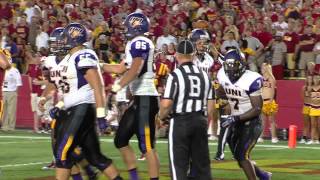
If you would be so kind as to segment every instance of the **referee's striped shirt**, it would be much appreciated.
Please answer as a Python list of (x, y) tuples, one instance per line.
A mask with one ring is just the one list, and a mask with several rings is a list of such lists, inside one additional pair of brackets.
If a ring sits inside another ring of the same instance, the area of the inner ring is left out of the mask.
[(168, 77), (166, 84), (165, 91), (163, 95), (163, 99), (171, 99), (174, 101), (173, 108), (173, 113), (186, 113), (202, 111), (206, 111), (207, 103), (208, 99), (214, 99), (214, 93), (212, 89), (211, 82), (206, 72), (202, 71), (191, 62), (187, 62), (182, 64), (171, 73)]

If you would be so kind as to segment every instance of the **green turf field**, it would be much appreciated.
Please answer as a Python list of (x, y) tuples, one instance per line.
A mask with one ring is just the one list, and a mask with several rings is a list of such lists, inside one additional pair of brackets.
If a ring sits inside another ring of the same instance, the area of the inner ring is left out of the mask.
[[(48, 164), (52, 159), (52, 155), (50, 147), (50, 140), (48, 135), (40, 135), (25, 131), (20, 131), (16, 132), (0, 132), (0, 180), (44, 179), (54, 176), (54, 170), (45, 171), (41, 170), (42, 166)], [(267, 141), (257, 145), (252, 154), (252, 159), (256, 161), (262, 168), (273, 173), (272, 179), (277, 180), (306, 180), (320, 180), (320, 145), (300, 145), (295, 149), (287, 149), (287, 142), (282, 142), (275, 145)], [(244, 175), (235, 162), (231, 160), (231, 155), (227, 147), (226, 160), (222, 162), (212, 161), (212, 172), (215, 179), (245, 179)], [(123, 164), (118, 151), (114, 147), (112, 137), (102, 137), (101, 142), (103, 153), (111, 157), (114, 161), (116, 165), (121, 171), (122, 176), (126, 179), (128, 179), (124, 164)], [(167, 148), (167, 143), (166, 139), (159, 139), (157, 142), (157, 149), (159, 153), (161, 164), (161, 173), (160, 180), (170, 179), (169, 174)], [(146, 168), (146, 162), (139, 161), (140, 176), (144, 179), (148, 179)], [(216, 142), (210, 142), (211, 157), (213, 158), (216, 150)], [(132, 140), (132, 144), (135, 148), (138, 156), (140, 155), (137, 149), (137, 142)], [(99, 179), (106, 179), (102, 177)]]

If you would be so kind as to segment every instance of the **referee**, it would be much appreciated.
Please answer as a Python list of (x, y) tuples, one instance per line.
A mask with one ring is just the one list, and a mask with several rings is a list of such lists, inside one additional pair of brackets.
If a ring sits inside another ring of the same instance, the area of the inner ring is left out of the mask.
[(169, 153), (171, 173), (173, 180), (186, 180), (187, 178), (189, 168), (190, 160), (192, 161), (192, 170), (196, 171), (195, 179), (200, 180), (211, 180), (211, 174), (209, 153), (207, 133), (207, 118), (203, 115), (208, 106), (208, 115), (213, 117), (214, 99), (211, 83), (208, 76), (205, 72), (198, 69), (192, 62), (194, 49), (192, 43), (186, 39), (178, 44), (176, 57), (179, 67), (172, 72), (168, 77), (163, 98), (161, 101), (159, 116), (160, 120), (165, 119), (172, 111), (172, 119), (170, 120), (169, 139)]

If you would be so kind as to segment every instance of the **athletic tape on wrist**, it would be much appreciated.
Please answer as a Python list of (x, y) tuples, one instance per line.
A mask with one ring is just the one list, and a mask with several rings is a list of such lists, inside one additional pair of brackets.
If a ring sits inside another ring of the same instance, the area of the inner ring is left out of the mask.
[(60, 109), (62, 109), (64, 106), (64, 102), (62, 101), (60, 101), (54, 106), (57, 107)]
[(105, 109), (104, 107), (99, 107), (96, 109), (96, 113), (98, 118), (102, 118), (106, 116)]

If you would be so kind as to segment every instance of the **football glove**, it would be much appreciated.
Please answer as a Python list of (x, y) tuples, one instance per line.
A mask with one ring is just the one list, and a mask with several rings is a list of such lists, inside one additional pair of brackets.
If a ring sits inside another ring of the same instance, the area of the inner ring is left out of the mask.
[(96, 110), (98, 125), (99, 128), (101, 133), (104, 133), (108, 126), (108, 125), (105, 118), (106, 114), (105, 113), (105, 108), (103, 107), (98, 107)]
[(57, 107), (52, 107), (54, 108), (50, 109), (49, 114), (52, 119), (57, 119), (58, 115), (59, 117), (59, 113), (60, 109)]
[(55, 106), (55, 108), (54, 106), (51, 110), (50, 108), (49, 114), (52, 119), (57, 119), (59, 115), (60, 110), (63, 108), (64, 104), (62, 101), (59, 101)]
[(101, 118), (97, 118), (98, 123), (98, 127), (99, 127), (101, 133), (104, 133), (108, 127), (108, 124), (105, 118), (103, 117), (99, 117)]
[(226, 115), (222, 115), (220, 119), (221, 123), (221, 127), (225, 128), (228, 127), (233, 124), (238, 120), (239, 120), (239, 117), (237, 116)]

